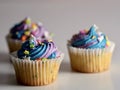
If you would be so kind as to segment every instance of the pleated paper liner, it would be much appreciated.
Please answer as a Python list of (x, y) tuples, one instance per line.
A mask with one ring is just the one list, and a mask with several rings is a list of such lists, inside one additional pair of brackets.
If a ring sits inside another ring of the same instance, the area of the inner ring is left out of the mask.
[(64, 54), (61, 54), (61, 56), (55, 59), (50, 59), (45, 61), (37, 60), (39, 61), (35, 60), (36, 61), (28, 60), (22, 60), (15, 57), (17, 56), (11, 55), (11, 59), (15, 70), (16, 76), (16, 80), (17, 78), (18, 83), (25, 85), (34, 86), (40, 86), (49, 84), (55, 81), (57, 77), (60, 65), (62, 60), (63, 60)]
[(72, 47), (68, 41), (68, 44), (67, 45), (70, 58), (71, 68), (76, 71), (81, 72), (89, 73), (100, 72), (108, 70), (110, 66), (112, 55), (112, 54), (114, 50), (115, 45), (112, 41), (111, 44), (109, 47), (102, 49), (85, 49)]
[(15, 40), (11, 38), (9, 34), (6, 36), (6, 40), (8, 45), (9, 51), (10, 53), (16, 51), (20, 49), (23, 42), (19, 40)]

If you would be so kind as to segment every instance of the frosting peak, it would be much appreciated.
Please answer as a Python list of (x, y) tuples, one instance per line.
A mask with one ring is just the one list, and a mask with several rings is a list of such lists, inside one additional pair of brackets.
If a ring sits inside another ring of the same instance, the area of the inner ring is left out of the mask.
[(106, 43), (109, 43), (109, 41), (105, 35), (101, 32), (97, 31), (98, 27), (95, 25), (94, 25), (92, 26), (91, 27), (89, 30), (82, 30), (77, 34), (73, 36), (71, 40), (71, 44), (73, 47), (84, 48), (104, 48), (109, 46), (110, 45)]

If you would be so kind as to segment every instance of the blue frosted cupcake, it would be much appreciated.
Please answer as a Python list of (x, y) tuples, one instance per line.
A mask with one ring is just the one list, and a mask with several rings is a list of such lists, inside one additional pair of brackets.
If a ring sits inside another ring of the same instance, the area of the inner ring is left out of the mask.
[(25, 43), (23, 43), (21, 48), (16, 52), (13, 52), (11, 55), (12, 64), (13, 64), (15, 70), (16, 78), (18, 82), (19, 83), (24, 85), (35, 86), (40, 86), (49, 84), (55, 81), (57, 78), (58, 73), (61, 62), (63, 60), (64, 56), (64, 54), (63, 53), (59, 51), (54, 42), (50, 40), (51, 41), (46, 40), (42, 41), (41, 40), (36, 38), (37, 37), (32, 36), (29, 40), (25, 41)]
[(98, 26), (94, 25), (88, 30), (82, 30), (77, 34), (73, 35), (72, 39), (69, 41), (68, 42), (67, 46), (68, 48), (71, 64), (72, 69), (80, 72), (89, 72), (87, 73), (92, 72), (90, 73), (95, 72), (100, 72), (105, 71), (109, 69), (112, 56), (112, 55), (114, 48), (115, 44), (111, 41), (108, 40), (107, 36), (103, 33), (99, 31), (97, 31), (97, 27)]

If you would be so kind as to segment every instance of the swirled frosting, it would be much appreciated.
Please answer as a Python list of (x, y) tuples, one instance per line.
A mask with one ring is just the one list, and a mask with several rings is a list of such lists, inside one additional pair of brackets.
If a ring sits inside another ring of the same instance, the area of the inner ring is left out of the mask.
[(77, 34), (74, 35), (71, 40), (71, 44), (73, 47), (84, 48), (88, 49), (89, 48), (104, 48), (109, 46), (110, 44), (110, 43), (106, 35), (101, 32), (97, 31), (97, 27), (98, 26), (94, 25), (88, 30), (82, 30)]
[(24, 43), (23, 44), (20, 50), (17, 52), (18, 58), (22, 59), (25, 58), (30, 58), (30, 60), (41, 60), (46, 58), (47, 59), (52, 59), (60, 56), (60, 52), (58, 50), (56, 46), (53, 42), (54, 41), (48, 41), (46, 40), (41, 42), (41, 41), (33, 36), (31, 38)]
[(29, 38), (30, 34), (31, 20), (31, 19), (27, 17), (28, 18), (26, 18), (19, 23), (16, 24), (16, 25), (12, 27), (10, 31), (11, 37), (13, 39), (21, 40), (24, 41)]
[(28, 18), (26, 18), (19, 23), (15, 25), (15, 26), (11, 28), (10, 33), (12, 39), (21, 40), (21, 41), (25, 41), (30, 38), (30, 36), (31, 34), (35, 36), (36, 38), (40, 38), (38, 39), (45, 41), (43, 40), (51, 39), (52, 38), (48, 31), (46, 30), (42, 24), (43, 23), (38, 22), (40, 23), (35, 23), (31, 22), (31, 19), (27, 17)]

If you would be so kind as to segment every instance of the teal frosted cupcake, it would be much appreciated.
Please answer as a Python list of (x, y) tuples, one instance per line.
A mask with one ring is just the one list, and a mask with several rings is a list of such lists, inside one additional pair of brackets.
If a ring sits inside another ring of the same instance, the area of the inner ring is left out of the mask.
[(16, 73), (16, 77), (18, 82), (24, 85), (37, 86), (39, 86), (49, 84), (55, 81), (56, 80), (60, 65), (62, 60), (63, 60), (64, 54), (58, 50), (56, 46), (53, 41), (49, 40), (51, 41), (46, 40), (42, 41), (42, 42), (38, 39), (33, 36), (31, 38), (24, 43), (22, 45), (21, 49), (16, 52), (12, 53), (11, 57), (14, 68)]
[(108, 70), (110, 66), (111, 59), (115, 44), (112, 41), (108, 40), (107, 36), (103, 33), (99, 31), (97, 31), (97, 27), (98, 26), (94, 25), (88, 30), (82, 30), (77, 34), (73, 35), (72, 39), (70, 40), (69, 41), (67, 46), (68, 48), (71, 64), (72, 69), (80, 72), (100, 72)]

